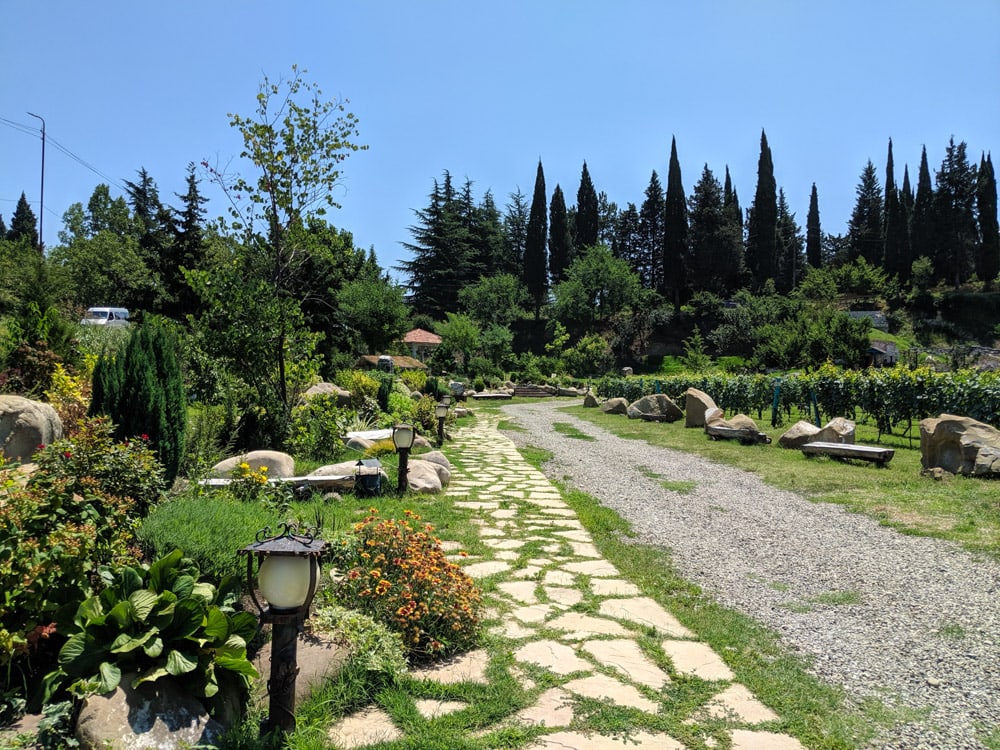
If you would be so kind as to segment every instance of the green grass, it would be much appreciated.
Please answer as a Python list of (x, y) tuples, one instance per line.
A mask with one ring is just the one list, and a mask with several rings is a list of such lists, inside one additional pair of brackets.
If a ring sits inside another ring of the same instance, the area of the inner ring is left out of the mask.
[(566, 436), (574, 439), (578, 439), (586, 441), (594, 441), (596, 438), (583, 432), (571, 424), (563, 422), (555, 422), (552, 426), (555, 431)]
[[(565, 407), (565, 413), (584, 419), (621, 437), (693, 453), (714, 461), (756, 473), (768, 484), (799, 493), (813, 500), (841, 504), (853, 511), (868, 514), (882, 523), (904, 533), (937, 537), (957, 542), (969, 550), (1000, 559), (1000, 482), (957, 476), (938, 481), (921, 475), (919, 441), (896, 435), (883, 435), (880, 445), (895, 449), (895, 457), (883, 470), (871, 464), (847, 463), (820, 457), (806, 459), (800, 451), (780, 449), (776, 440), (791, 424), (773, 428), (764, 420), (756, 420), (762, 431), (772, 437), (773, 444), (744, 446), (734, 441), (708, 441), (702, 429), (687, 429), (681, 424), (648, 423), (577, 406)], [(856, 442), (875, 445), (877, 434), (874, 428), (861, 424), (857, 428)]]

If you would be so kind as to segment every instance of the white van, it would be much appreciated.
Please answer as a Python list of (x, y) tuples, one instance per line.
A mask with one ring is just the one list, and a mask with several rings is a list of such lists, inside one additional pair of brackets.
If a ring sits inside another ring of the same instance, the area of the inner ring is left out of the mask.
[(113, 327), (125, 327), (129, 325), (129, 312), (127, 308), (111, 307), (90, 307), (86, 312), (84, 317), (80, 322), (81, 325), (99, 325)]

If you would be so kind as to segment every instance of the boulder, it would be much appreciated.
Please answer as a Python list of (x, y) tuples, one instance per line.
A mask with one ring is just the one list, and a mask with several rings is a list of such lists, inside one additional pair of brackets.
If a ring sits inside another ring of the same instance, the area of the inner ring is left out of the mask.
[(596, 397), (593, 393), (588, 392), (584, 397), (583, 406), (589, 408), (596, 408), (600, 405)]
[(670, 398), (663, 394), (650, 394), (639, 399), (628, 406), (627, 414), (630, 419), (641, 419), (649, 421), (656, 421), (673, 422), (683, 418), (684, 414), (681, 410)]
[(345, 443), (345, 447), (347, 450), (356, 452), (363, 455), (376, 441), (357, 436), (353, 436), (348, 438)]
[(446, 456), (441, 451), (432, 451), (418, 455), (417, 460), (421, 460), (428, 461), (439, 464), (450, 471), (452, 470), (452, 465)]
[(462, 406), (456, 406), (458, 407), (453, 407), (452, 411), (456, 419), (463, 418), (471, 415), (472, 412), (467, 408)]
[(600, 407), (601, 411), (608, 414), (620, 415), (624, 415), (628, 413), (628, 403), (626, 399), (620, 397), (608, 399)]
[(302, 399), (307, 400), (313, 396), (321, 394), (335, 396), (337, 407), (345, 407), (350, 406), (351, 398), (351, 393), (332, 383), (326, 382), (321, 382), (312, 386), (302, 394)]
[(854, 422), (842, 417), (836, 417), (828, 422), (817, 434), (814, 438), (812, 442), (831, 442), (845, 444), (855, 444), (856, 426)]
[(75, 736), (83, 750), (104, 750), (109, 747), (118, 750), (144, 750), (148, 748), (210, 747), (219, 745), (225, 731), (222, 724), (209, 717), (208, 712), (201, 702), (171, 679), (163, 678), (151, 683), (145, 683), (134, 689), (130, 686), (133, 676), (124, 674), (120, 684), (114, 692), (104, 695), (89, 696), (84, 702), (77, 721)]
[(418, 434), (414, 437), (413, 449), (419, 448), (424, 449), (433, 448), (434, 444), (426, 437)]
[(556, 395), (562, 397), (578, 397), (584, 394), (578, 388), (572, 387), (558, 387), (556, 390)]
[(724, 413), (722, 409), (717, 407), (706, 410), (704, 420), (706, 425), (712, 424), (720, 420), (724, 419)]
[(761, 432), (753, 419), (744, 414), (738, 414), (728, 419), (723, 419), (712, 421), (712, 426), (724, 427), (736, 430), (742, 430), (756, 432)]
[(13, 395), (0, 395), (0, 452), (6, 460), (24, 462), (28, 461), (41, 445), (45, 445), (63, 437), (63, 425), (54, 408), (49, 404)]
[(407, 482), (410, 490), (418, 493), (435, 494), (439, 493), (443, 490), (444, 484), (441, 478), (441, 472), (446, 472), (450, 479), (450, 472), (442, 466), (433, 462), (416, 459), (408, 462)]
[(620, 370), (622, 377), (628, 377), (633, 375), (633, 368), (629, 367), (624, 367)]
[(713, 399), (701, 390), (694, 388), (688, 388), (685, 392), (685, 427), (703, 427), (707, 424), (706, 413), (710, 410), (719, 410)]
[(806, 443), (815, 441), (819, 438), (815, 436), (820, 432), (820, 428), (805, 420), (800, 420), (793, 425), (778, 438), (778, 444), (783, 448), (796, 450)]
[(982, 477), (1000, 477), (1000, 431), (988, 425), (967, 417), (945, 414), (938, 417), (921, 420), (920, 427), (921, 462), (924, 471), (940, 469), (948, 473)]
[(211, 469), (209, 477), (229, 478), (237, 467), (244, 462), (250, 465), (253, 470), (257, 470), (264, 466), (268, 469), (268, 478), (286, 478), (293, 477), (295, 469), (294, 460), (291, 456), (283, 452), (266, 450), (257, 450), (242, 455), (229, 458), (218, 463)]

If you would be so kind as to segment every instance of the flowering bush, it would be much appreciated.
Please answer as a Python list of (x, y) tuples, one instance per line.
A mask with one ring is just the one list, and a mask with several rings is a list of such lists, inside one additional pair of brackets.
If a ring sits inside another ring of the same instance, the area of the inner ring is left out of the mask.
[(146, 435), (118, 442), (113, 437), (114, 426), (105, 416), (79, 422), (76, 433), (70, 438), (56, 441), (40, 448), (33, 458), (46, 476), (66, 480), (70, 490), (79, 492), (84, 483), (97, 488), (103, 493), (120, 498), (131, 498), (135, 506), (129, 511), (137, 517), (144, 517), (152, 506), (160, 501), (165, 487), (164, 469), (158, 461)]
[(455, 564), (446, 559), (437, 539), (432, 536), (433, 528), (428, 523), (417, 529), (412, 526), (420, 521), (420, 516), (408, 510), (402, 520), (380, 518), (377, 509), (370, 509), (369, 515), (355, 526), (352, 532), (330, 546), (332, 561), (343, 574), (334, 588), (334, 596), (346, 606), (363, 612), (400, 633), (411, 658), (421, 659), (465, 650), (474, 645), (478, 630), (481, 593), (470, 578)]
[(237, 465), (231, 474), (232, 481), (229, 487), (230, 492), (238, 499), (244, 501), (252, 501), (260, 499), (265, 492), (268, 485), (267, 466), (263, 465), (255, 469), (248, 463), (244, 461)]

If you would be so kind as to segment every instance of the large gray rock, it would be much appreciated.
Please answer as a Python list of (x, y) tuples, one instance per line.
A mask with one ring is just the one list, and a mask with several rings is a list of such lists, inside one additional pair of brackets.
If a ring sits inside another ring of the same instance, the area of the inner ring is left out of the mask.
[(320, 382), (307, 389), (302, 395), (303, 400), (307, 400), (312, 397), (320, 394), (333, 396), (336, 400), (337, 407), (346, 407), (350, 406), (352, 396), (350, 392), (341, 388), (335, 384), (327, 382)]
[(628, 412), (628, 403), (626, 399), (619, 397), (606, 400), (600, 407), (601, 411), (608, 414), (621, 415), (626, 415)]
[(793, 425), (778, 438), (778, 445), (783, 448), (797, 450), (803, 445), (809, 442), (813, 442), (817, 440), (816, 435), (820, 432), (820, 428), (810, 422), (804, 420), (800, 420)]
[(719, 410), (714, 401), (709, 395), (698, 389), (694, 388), (688, 388), (685, 392), (685, 427), (693, 427), (702, 428), (707, 424), (706, 413), (712, 410)]
[(289, 455), (283, 452), (266, 450), (256, 450), (242, 455), (223, 460), (214, 466), (209, 475), (213, 477), (230, 478), (233, 472), (241, 463), (246, 462), (252, 469), (258, 470), (265, 465), (268, 469), (267, 474), (269, 478), (286, 478), (293, 477), (295, 468), (294, 459)]
[(224, 731), (223, 725), (209, 717), (207, 710), (200, 701), (170, 679), (162, 678), (152, 683), (145, 683), (134, 689), (129, 685), (134, 676), (124, 675), (118, 688), (113, 693), (88, 697), (82, 706), (76, 726), (75, 735), (83, 750), (147, 750), (151, 748), (167, 750), (198, 746), (215, 746), (221, 741)]
[(756, 433), (760, 431), (755, 421), (747, 415), (743, 414), (737, 414), (728, 419), (724, 419), (714, 420), (711, 424), (715, 426), (727, 428), (735, 430), (743, 430)]
[(939, 469), (955, 474), (985, 477), (1000, 477), (1000, 431), (988, 425), (967, 417), (945, 414), (938, 417), (921, 420), (920, 427), (922, 468), (926, 471)]
[(596, 408), (600, 405), (594, 393), (589, 392), (584, 396), (583, 406), (587, 408)]
[(856, 426), (854, 422), (842, 417), (835, 417), (820, 429), (813, 441), (814, 442), (831, 442), (845, 444), (855, 444)]
[(663, 394), (650, 394), (639, 399), (628, 406), (626, 415), (631, 419), (641, 419), (652, 421), (674, 422), (684, 417), (683, 411), (668, 397)]
[(441, 493), (448, 480), (442, 481), (442, 473), (450, 480), (450, 471), (439, 464), (429, 461), (411, 459), (408, 464), (407, 483), (410, 490), (417, 493), (434, 494)]
[(63, 426), (57, 413), (51, 405), (14, 395), (0, 395), (0, 453), (9, 461), (28, 462), (41, 445), (48, 444), (63, 437)]
[(416, 459), (436, 463), (451, 471), (452, 465), (448, 458), (440, 451), (431, 451), (419, 455)]

